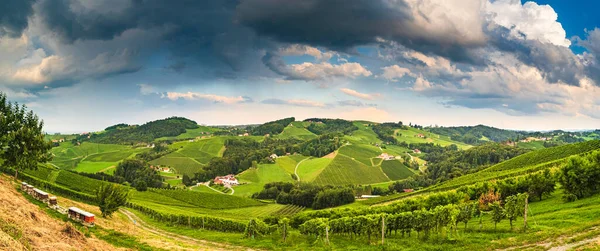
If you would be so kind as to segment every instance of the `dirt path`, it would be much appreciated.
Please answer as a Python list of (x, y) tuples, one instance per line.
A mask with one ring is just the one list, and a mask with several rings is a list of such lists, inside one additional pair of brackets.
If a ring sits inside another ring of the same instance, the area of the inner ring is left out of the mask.
[(300, 182), (300, 178), (297, 172), (297, 170), (300, 164), (306, 160), (310, 159), (311, 158), (308, 158), (304, 159), (297, 163), (296, 167), (295, 165), (295, 169), (294, 171), (298, 182)]
[(202, 246), (203, 250), (253, 250), (244, 247), (236, 246), (220, 243), (197, 239), (190, 237), (169, 232), (151, 226), (138, 217), (138, 216), (124, 208), (118, 210), (125, 215), (126, 215), (129, 220), (134, 223), (134, 225), (140, 228), (145, 231), (167, 238), (173, 239), (178, 241), (187, 242), (191, 242), (197, 245)]
[(600, 241), (600, 236), (598, 236), (593, 238), (580, 241), (573, 243), (563, 245), (551, 248), (547, 251), (565, 251), (570, 250), (577, 247), (594, 242), (599, 241)]

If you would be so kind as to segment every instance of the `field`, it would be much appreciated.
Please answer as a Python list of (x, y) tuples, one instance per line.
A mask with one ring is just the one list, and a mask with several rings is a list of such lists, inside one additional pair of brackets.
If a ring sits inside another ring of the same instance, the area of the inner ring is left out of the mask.
[(544, 142), (542, 141), (532, 141), (530, 142), (519, 142), (518, 141), (517, 146), (521, 148), (530, 149), (534, 150), (546, 148), (544, 146)]
[(398, 160), (390, 160), (388, 161), (383, 161), (381, 167), (384, 173), (392, 180), (398, 180), (405, 179), (414, 175), (415, 173), (403, 164)]
[(111, 167), (116, 167), (118, 163), (116, 162), (100, 162), (82, 161), (84, 162), (80, 162), (74, 170), (75, 171), (80, 172), (91, 173), (95, 173), (107, 170)]
[(308, 140), (318, 137), (315, 134), (307, 130), (301, 122), (294, 122), (289, 125), (285, 127), (282, 133), (278, 135), (276, 135), (276, 138), (282, 139), (295, 138), (303, 140)]
[(350, 135), (346, 135), (344, 138), (348, 140), (350, 142), (354, 144), (365, 144), (369, 145), (371, 144), (380, 143), (381, 141), (373, 131), (370, 127), (363, 125), (371, 122), (354, 122), (354, 125), (359, 128), (357, 129), (359, 130), (353, 131)]
[(368, 166), (372, 166), (374, 164), (370, 159), (376, 157), (381, 154), (381, 150), (375, 146), (365, 145), (357, 145), (353, 144), (351, 145), (347, 145), (342, 147), (338, 150), (338, 154), (341, 154), (360, 162)]
[(385, 175), (379, 166), (374, 167), (372, 166), (368, 166), (343, 155), (338, 154), (328, 166), (318, 175), (314, 181), (314, 183), (321, 185), (340, 185), (363, 184), (367, 184), (384, 182), (389, 180)]
[(175, 169), (177, 173), (182, 174), (192, 175), (197, 172), (213, 158), (222, 156), (225, 149), (224, 144), (224, 137), (210, 137), (212, 138), (191, 141), (183, 141), (177, 142), (169, 146), (170, 149), (176, 150), (176, 151), (153, 161), (149, 162), (154, 165), (167, 166)]
[(167, 137), (157, 138), (156, 141), (173, 140), (192, 139), (198, 137), (207, 137), (213, 133), (218, 131), (222, 131), (222, 129), (217, 128), (213, 127), (203, 126), (199, 126), (199, 128), (193, 129), (187, 129), (186, 132), (175, 137)]
[[(438, 144), (442, 146), (447, 146), (453, 144), (457, 145), (460, 149), (467, 149), (473, 147), (464, 143), (451, 140), (448, 136), (443, 136), (422, 130), (417, 129), (410, 127), (406, 130), (402, 129), (399, 129), (395, 131), (398, 135), (394, 136), (399, 142), (416, 143), (431, 143)], [(424, 134), (425, 138), (416, 137), (420, 134)]]
[(274, 164), (262, 164), (258, 165), (258, 168), (251, 168), (243, 172), (237, 176), (241, 184), (241, 185), (235, 187), (235, 196), (249, 197), (253, 194), (262, 190), (263, 186), (267, 183), (283, 181), (284, 182), (293, 182), (294, 180), (292, 177), (297, 161), (290, 157), (279, 157)]
[(314, 158), (305, 161), (300, 164), (297, 171), (300, 179), (302, 181), (310, 182), (315, 180), (318, 175), (331, 163), (333, 159), (325, 158)]
[(74, 145), (70, 142), (63, 142), (58, 147), (54, 147), (51, 151), (54, 157), (51, 163), (56, 166), (61, 168), (83, 172), (96, 172), (104, 169), (104, 168), (112, 166), (124, 159), (132, 157), (136, 154), (148, 150), (148, 148), (133, 148), (121, 145), (105, 144), (101, 144), (85, 142), (78, 146)]

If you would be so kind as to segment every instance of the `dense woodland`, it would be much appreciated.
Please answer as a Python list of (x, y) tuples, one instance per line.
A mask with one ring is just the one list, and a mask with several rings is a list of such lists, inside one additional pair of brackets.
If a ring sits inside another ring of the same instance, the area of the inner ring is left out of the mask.
[(373, 124), (372, 127), (373, 131), (377, 134), (378, 138), (382, 140), (384, 142), (392, 144), (398, 144), (397, 140), (394, 136), (396, 128), (397, 129), (401, 129), (404, 127), (402, 122), (397, 122), (399, 123), (389, 123)]
[(428, 161), (426, 176), (435, 182), (439, 182), (461, 176), (466, 173), (473, 172), (494, 164), (507, 160), (527, 152), (530, 150), (518, 148), (497, 143), (488, 143), (465, 150), (457, 150), (449, 147), (445, 148), (441, 151), (433, 151), (422, 157)]
[(287, 118), (275, 121), (265, 123), (253, 128), (252, 127), (251, 133), (252, 131), (252, 135), (260, 135), (260, 136), (268, 134), (273, 135), (280, 134), (284, 129), (287, 126), (291, 123), (295, 121), (295, 117), (289, 117), (291, 118)]
[(338, 133), (349, 134), (354, 131), (359, 129), (350, 121), (339, 119), (328, 119), (312, 118), (310, 119), (306, 119), (305, 121), (313, 122), (306, 128), (310, 131), (318, 135), (328, 134), (333, 133)]
[(109, 144), (127, 144), (148, 143), (158, 138), (165, 137), (174, 137), (186, 132), (186, 129), (193, 129), (198, 128), (197, 123), (189, 119), (178, 117), (172, 117), (167, 119), (152, 121), (140, 126), (131, 126), (123, 127), (124, 124), (115, 125), (107, 128), (105, 132), (97, 134), (92, 134), (89, 139), (91, 142)]

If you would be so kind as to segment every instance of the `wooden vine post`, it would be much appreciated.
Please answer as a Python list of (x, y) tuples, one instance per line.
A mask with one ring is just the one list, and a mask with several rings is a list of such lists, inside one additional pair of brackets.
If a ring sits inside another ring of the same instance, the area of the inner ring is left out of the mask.
[(524, 231), (528, 230), (527, 229), (527, 219), (528, 203), (528, 196), (525, 197), (524, 215)]
[(382, 220), (381, 231), (381, 235), (382, 239), (381, 241), (382, 245), (384, 245), (385, 229), (385, 218), (382, 214)]
[(329, 233), (328, 235), (329, 230), (329, 226), (326, 226), (326, 244), (329, 245)]

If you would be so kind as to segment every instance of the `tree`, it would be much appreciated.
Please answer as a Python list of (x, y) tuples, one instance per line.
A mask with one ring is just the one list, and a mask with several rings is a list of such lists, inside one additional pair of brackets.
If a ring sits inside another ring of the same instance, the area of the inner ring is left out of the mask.
[(129, 159), (119, 163), (116, 169), (114, 175), (115, 176), (123, 177), (127, 182), (132, 183), (134, 187), (137, 187), (135, 183), (142, 181), (144, 182), (146, 186), (158, 188), (162, 187), (163, 183), (163, 179), (158, 173), (158, 172), (148, 167), (146, 163), (141, 160)]
[(527, 184), (529, 188), (528, 191), (531, 195), (537, 197), (541, 201), (544, 195), (550, 195), (555, 190), (556, 180), (548, 168), (542, 173), (540, 172), (527, 176)]
[(518, 201), (518, 199), (516, 195), (512, 195), (512, 196), (507, 197), (505, 201), (504, 210), (506, 218), (510, 221), (511, 231), (513, 228), (513, 221), (515, 221), (521, 213), (522, 211)]
[(102, 217), (108, 217), (112, 215), (112, 213), (116, 212), (120, 207), (125, 205), (128, 199), (129, 191), (127, 188), (117, 184), (112, 184), (106, 183), (98, 188), (96, 195), (98, 204), (102, 213)]
[(189, 186), (193, 183), (192, 182), (190, 178), (187, 174), (183, 174), (182, 181), (183, 184), (187, 186)]
[(52, 143), (45, 140), (43, 130), (43, 122), (31, 111), (27, 112), (26, 106), (20, 106), (16, 103), (10, 103), (5, 94), (0, 92), (0, 159), (4, 160), (3, 165), (7, 167), (15, 169), (15, 179), (17, 179), (20, 170), (29, 169), (37, 169), (38, 163), (44, 163), (51, 160), (51, 156), (49, 151), (52, 147)]
[(146, 191), (147, 189), (147, 185), (145, 181), (140, 179), (136, 180), (135, 180), (134, 184), (137, 191)]
[(587, 155), (581, 156), (571, 157), (566, 164), (560, 170), (559, 180), (566, 193), (564, 199), (573, 200), (586, 197), (596, 193), (600, 190), (600, 150)]
[(494, 203), (489, 204), (489, 207), (491, 211), (492, 222), (493, 221), (495, 225), (495, 230), (498, 223), (503, 219), (505, 218), (505, 213), (502, 207), (501, 206), (499, 201), (492, 202)]

